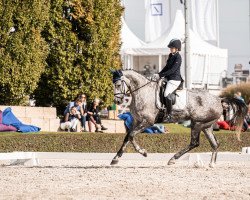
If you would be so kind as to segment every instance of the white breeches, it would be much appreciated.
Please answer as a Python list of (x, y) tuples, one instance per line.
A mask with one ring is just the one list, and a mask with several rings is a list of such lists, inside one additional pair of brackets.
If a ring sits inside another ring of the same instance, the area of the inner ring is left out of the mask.
[(79, 121), (77, 118), (75, 118), (71, 120), (71, 127), (72, 129), (76, 129), (77, 125)]
[(60, 126), (62, 130), (68, 129), (73, 128), (71, 129), (76, 129), (77, 125), (79, 121), (77, 118), (75, 118), (70, 121), (68, 121), (63, 123), (62, 122)]
[(164, 97), (165, 97), (169, 96), (167, 95), (170, 94), (175, 90), (177, 89), (181, 82), (182, 81), (171, 80), (170, 79), (167, 83), (166, 89), (164, 93)]

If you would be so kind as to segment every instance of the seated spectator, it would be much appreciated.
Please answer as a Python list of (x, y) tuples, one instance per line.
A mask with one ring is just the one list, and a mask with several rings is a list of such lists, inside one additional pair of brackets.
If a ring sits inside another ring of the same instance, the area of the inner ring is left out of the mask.
[[(87, 117), (89, 129), (90, 133), (91, 131), (91, 121), (94, 124), (96, 129), (95, 132), (102, 132), (102, 130), (107, 130), (107, 128), (105, 128), (102, 124), (99, 111), (100, 113), (99, 106), (100, 100), (96, 98), (92, 104), (90, 106), (87, 113)], [(99, 130), (99, 126), (101, 126), (101, 130)]]
[(248, 109), (248, 113), (246, 117), (246, 121), (249, 127), (250, 125), (250, 98), (249, 101), (247, 103)]
[[(247, 131), (249, 127), (247, 120), (247, 116), (248, 117), (247, 115), (244, 119), (242, 127), (242, 131)], [(240, 93), (239, 91), (235, 93), (234, 96), (236, 98), (244, 102), (245, 104), (245, 101), (243, 97), (242, 96), (241, 91)]]
[(69, 103), (66, 108), (64, 112), (64, 116), (65, 118), (67, 114), (68, 116), (70, 112), (70, 108), (74, 106), (75, 108), (76, 106), (77, 111), (80, 111), (78, 112), (83, 113), (82, 106), (82, 99), (80, 98), (78, 98), (74, 101)]
[(60, 126), (62, 130), (67, 130), (69, 131), (76, 132), (77, 125), (79, 121), (81, 118), (80, 112), (78, 110), (77, 112), (77, 107), (73, 106), (70, 108), (70, 112), (65, 115), (65, 118), (64, 123), (61, 123), (61, 126)]
[(149, 127), (143, 130), (145, 131), (142, 132), (151, 134), (155, 134), (159, 133), (157, 134), (164, 133), (169, 133), (169, 132), (164, 125), (158, 124), (154, 124), (154, 125)]
[[(233, 109), (231, 108), (230, 107), (227, 103), (223, 102), (222, 103), (223, 111), (223, 115), (221, 116), (217, 122), (217, 125), (218, 123), (220, 129), (229, 130), (235, 130), (236, 127), (232, 125), (231, 119), (233, 114)], [(246, 122), (246, 119), (244, 119), (242, 126), (242, 131), (246, 131), (248, 128), (248, 126)], [(240, 98), (238, 99), (243, 100), (239, 97), (240, 96), (236, 97), (236, 94), (235, 96), (236, 98)], [(237, 94), (239, 95), (240, 94), (236, 93)]]
[(87, 112), (88, 111), (87, 106), (87, 98), (85, 94), (81, 94), (77, 96), (79, 97), (77, 98), (80, 98), (82, 103), (82, 107), (81, 118), (81, 124), (82, 128), (81, 131), (83, 132), (87, 132), (86, 129), (86, 124), (85, 126), (86, 122)]
[(229, 124), (227, 120), (226, 122), (224, 119), (224, 116), (222, 115), (217, 122), (217, 124), (218, 124), (220, 129), (228, 130), (232, 129), (231, 128)]
[(236, 91), (238, 92), (234, 93), (234, 97), (244, 102), (245, 102), (243, 97), (242, 96), (241, 92), (240, 91)]

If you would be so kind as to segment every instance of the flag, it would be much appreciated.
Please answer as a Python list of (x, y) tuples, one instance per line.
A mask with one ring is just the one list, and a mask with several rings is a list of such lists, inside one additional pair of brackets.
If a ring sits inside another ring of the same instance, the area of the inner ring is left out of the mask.
[(217, 4), (217, 0), (191, 0), (191, 14), (192, 18), (191, 23), (191, 27), (195, 33), (199, 35), (203, 40), (210, 41), (217, 41), (218, 39), (218, 34), (217, 36), (218, 31), (218, 27)]

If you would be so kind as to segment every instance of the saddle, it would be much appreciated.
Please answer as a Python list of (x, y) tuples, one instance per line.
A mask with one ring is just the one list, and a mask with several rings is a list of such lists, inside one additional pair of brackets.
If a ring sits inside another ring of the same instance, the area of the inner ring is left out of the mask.
[[(159, 98), (162, 105), (166, 104), (165, 103), (164, 94), (166, 87), (167, 81), (165, 80), (161, 81), (163, 82), (159, 82), (160, 86), (158, 87), (160, 87), (159, 92)], [(175, 91), (174, 90), (172, 94), (170, 94), (170, 96), (172, 101), (172, 105), (174, 105), (176, 102), (176, 96), (179, 94), (176, 94), (176, 91), (179, 90), (183, 90), (183, 85), (184, 81), (181, 82), (181, 83)]]
[[(167, 81), (162, 79), (162, 80), (159, 81), (158, 84), (156, 92), (158, 96), (157, 100), (156, 101), (156, 105), (159, 110), (159, 111), (156, 117), (155, 122), (155, 123), (159, 123), (163, 122), (166, 114), (166, 110), (167, 110), (170, 108), (165, 105), (165, 99), (164, 94), (166, 87)], [(178, 88), (171, 94), (170, 93), (171, 103), (171, 109), (174, 104), (175, 106), (176, 100), (176, 96), (180, 96), (175, 92), (178, 90), (182, 90), (183, 88), (183, 82), (185, 81), (182, 81)], [(168, 120), (170, 122), (171, 120), (172, 119)]]

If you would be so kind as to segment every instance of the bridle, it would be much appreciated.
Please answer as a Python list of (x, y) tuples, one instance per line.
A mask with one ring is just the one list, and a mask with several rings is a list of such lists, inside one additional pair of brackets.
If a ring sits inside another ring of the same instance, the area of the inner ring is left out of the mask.
[(129, 93), (128, 94), (129, 90), (127, 89), (126, 91), (126, 86), (128, 88), (129, 87), (127, 83), (123, 80), (120, 79), (114, 82), (115, 85), (117, 82), (117, 81), (121, 81), (121, 85), (122, 87), (121, 92), (117, 93), (114, 94), (115, 97), (122, 99), (120, 96), (117, 95), (128, 95)]
[[(127, 88), (131, 87), (125, 82), (127, 81), (120, 79), (115, 82), (114, 83), (114, 84), (118, 81), (120, 80), (122, 84), (122, 88), (121, 92), (117, 93), (114, 94), (114, 96), (118, 98), (123, 99), (124, 95), (130, 95), (136, 91), (137, 91), (144, 87), (152, 82), (152, 79), (148, 82), (145, 84), (137, 88), (132, 91), (128, 90), (130, 89), (126, 90), (126, 86)], [(119, 95), (123, 95), (123, 97), (117, 96)]]

